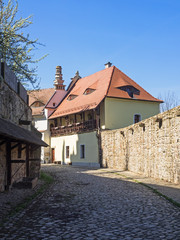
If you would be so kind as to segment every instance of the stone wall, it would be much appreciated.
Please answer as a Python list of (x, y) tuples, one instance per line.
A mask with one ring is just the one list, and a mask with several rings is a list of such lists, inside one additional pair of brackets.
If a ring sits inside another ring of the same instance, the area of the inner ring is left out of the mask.
[(147, 176), (176, 183), (180, 183), (180, 106), (175, 108), (125, 128), (121, 129), (107, 131), (101, 132), (102, 164), (103, 167), (116, 168), (123, 170), (129, 170), (133, 172), (143, 174)]
[(21, 97), (24, 101), (24, 102), (28, 104), (27, 92), (23, 85), (19, 82), (18, 82), (17, 78), (14, 73), (14, 72), (10, 70), (10, 69), (5, 62), (1, 62), (1, 66), (0, 71), (1, 75), (3, 78), (3, 79), (9, 87), (19, 95), (19, 97)]
[[(12, 71), (8, 70), (7, 65), (0, 64), (1, 68), (0, 69), (0, 118), (2, 118), (10, 121), (19, 126), (19, 120), (23, 120), (32, 121), (32, 113), (31, 109), (27, 104), (27, 93), (23, 86), (19, 83), (17, 83), (17, 79)], [(0, 137), (0, 192), (5, 190), (5, 186), (7, 185), (7, 173), (6, 152), (6, 143), (3, 143), (3, 138)], [(22, 177), (26, 176), (26, 170), (25, 163), (12, 163), (12, 167), (11, 171), (12, 181), (10, 182), (19, 181)], [(18, 147), (15, 147), (11, 152), (11, 160), (26, 160), (26, 155), (25, 144), (23, 144), (22, 147), (21, 157), (18, 156)], [(40, 161), (31, 161), (29, 167), (30, 173), (30, 177), (38, 177), (40, 168)], [(40, 159), (40, 148), (34, 150), (30, 148), (30, 158)], [(30, 126), (22, 125), (20, 126), (32, 131), (38, 135), (39, 139), (41, 139), (41, 134), (37, 130)], [(11, 147), (15, 146), (18, 143), (12, 141)]]
[(19, 119), (23, 120), (27, 120), (31, 121), (32, 119), (32, 115), (30, 107), (26, 104), (23, 99), (19, 97), (19, 96), (14, 90), (10, 88), (8, 84), (4, 81), (2, 77), (1, 76), (0, 83), (0, 117), (11, 121), (12, 122), (16, 124), (19, 124)]

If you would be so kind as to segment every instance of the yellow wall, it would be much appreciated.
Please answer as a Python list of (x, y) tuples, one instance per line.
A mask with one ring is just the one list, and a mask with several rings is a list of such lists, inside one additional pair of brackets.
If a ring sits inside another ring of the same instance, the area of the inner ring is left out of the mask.
[(81, 118), (80, 114), (76, 114), (76, 118), (77, 122), (81, 122), (82, 121)]
[(62, 117), (62, 126), (65, 126), (66, 124), (65, 119), (66, 118)]
[(105, 127), (105, 105), (103, 100), (100, 105), (100, 126), (103, 130)]
[(120, 99), (114, 98), (106, 98), (105, 101), (105, 128), (108, 129), (114, 129), (121, 128), (125, 127), (134, 123), (134, 114), (141, 114), (141, 120), (148, 118), (155, 115), (159, 113), (159, 103), (145, 101), (129, 100)]
[[(61, 161), (61, 163), (67, 164), (71, 162), (72, 162), (72, 165), (79, 165), (99, 167), (98, 146), (98, 141), (96, 136), (96, 132), (91, 132), (89, 133), (77, 134), (66, 136), (56, 137), (52, 137), (51, 140), (51, 148), (55, 148), (55, 161)], [(80, 158), (80, 147), (81, 143), (85, 145), (85, 158)], [(70, 154), (70, 158), (66, 160), (66, 146), (69, 146)]]

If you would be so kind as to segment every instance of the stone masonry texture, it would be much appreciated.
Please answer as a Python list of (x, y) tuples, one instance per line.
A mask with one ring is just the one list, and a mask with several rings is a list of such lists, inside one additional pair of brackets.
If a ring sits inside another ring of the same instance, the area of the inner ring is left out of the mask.
[(123, 170), (129, 170), (136, 173), (143, 174), (146, 176), (164, 180), (175, 183), (180, 183), (180, 106), (179, 106), (170, 110), (147, 119), (135, 124), (122, 129), (104, 131), (101, 133), (102, 163), (103, 167), (116, 168)]
[[(13, 87), (8, 85), (7, 83), (13, 82), (17, 81), (17, 80), (13, 72), (7, 69), (6, 70), (6, 82), (2, 77), (0, 71), (0, 117), (14, 123), (14, 124), (19, 125), (19, 120), (25, 120), (32, 121), (32, 113), (31, 109), (27, 104), (18, 94), (13, 88)], [(7, 170), (6, 163), (6, 149), (5, 144), (0, 145), (0, 192), (5, 190)], [(13, 163), (11, 172), (12, 176), (12, 182), (21, 180), (25, 175), (25, 163)], [(39, 175), (40, 163), (38, 162), (30, 162), (30, 177), (36, 177)], [(22, 149), (21, 157), (18, 157), (18, 147), (12, 150), (11, 155), (12, 160), (22, 160), (26, 158), (26, 151)], [(34, 151), (30, 151), (30, 158), (40, 158), (40, 149)], [(25, 89), (21, 86), (21, 92), (25, 99), (27, 98), (25, 93)], [(29, 130), (32, 130), (30, 126), (21, 126)], [(8, 79), (7, 76), (14, 78), (12, 79)], [(12, 144), (12, 146), (17, 144), (16, 143)], [(22, 143), (22, 148), (25, 147)], [(38, 137), (41, 138), (41, 136)]]

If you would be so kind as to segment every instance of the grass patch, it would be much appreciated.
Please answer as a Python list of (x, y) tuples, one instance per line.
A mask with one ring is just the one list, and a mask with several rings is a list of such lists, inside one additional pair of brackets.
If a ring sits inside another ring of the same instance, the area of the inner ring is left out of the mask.
[(177, 207), (179, 207), (180, 209), (180, 203), (177, 202), (171, 198), (163, 194), (156, 189), (144, 183), (140, 182), (139, 183), (136, 179), (137, 183), (138, 183), (148, 188), (156, 194), (164, 198), (170, 202)]
[(50, 184), (54, 181), (52, 176), (48, 175), (45, 173), (41, 171), (40, 174), (40, 180), (43, 180), (46, 184)]
[(54, 181), (53, 177), (41, 171), (40, 174), (40, 180), (44, 181), (44, 182), (40, 188), (33, 194), (32, 195), (27, 197), (20, 203), (14, 207), (13, 208), (8, 214), (8, 215), (4, 217), (4, 218), (0, 224), (0, 226), (4, 226), (3, 225), (8, 219), (8, 218), (13, 216), (27, 207), (32, 201), (33, 200), (39, 195), (43, 193), (53, 182)]
[(127, 180), (131, 180), (136, 183), (139, 184), (140, 184), (146, 187), (154, 193), (158, 195), (159, 196), (163, 197), (164, 198), (175, 206), (180, 208), (180, 203), (178, 202), (177, 202), (171, 198), (163, 194), (156, 189), (144, 183), (139, 181), (136, 179), (130, 178), (132, 177), (127, 177), (126, 175), (115, 172), (110, 172), (118, 175), (119, 175), (127, 179)]

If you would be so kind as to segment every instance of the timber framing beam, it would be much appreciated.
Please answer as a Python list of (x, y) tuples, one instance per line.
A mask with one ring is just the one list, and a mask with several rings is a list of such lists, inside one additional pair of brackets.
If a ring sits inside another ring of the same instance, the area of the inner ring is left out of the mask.
[(41, 159), (29, 159), (29, 161), (41, 161)]
[(17, 147), (18, 147), (20, 143), (19, 143), (15, 144), (15, 145), (11, 147), (11, 151), (12, 150)]
[(25, 160), (11, 160), (11, 163), (25, 163), (27, 161)]
[(26, 146), (25, 146), (20, 149), (22, 150), (26, 149)]
[(29, 144), (26, 144), (26, 177), (29, 177)]
[(9, 186), (11, 185), (11, 143), (12, 142), (8, 141), (6, 143), (6, 157), (7, 171), (7, 187), (9, 190)]

